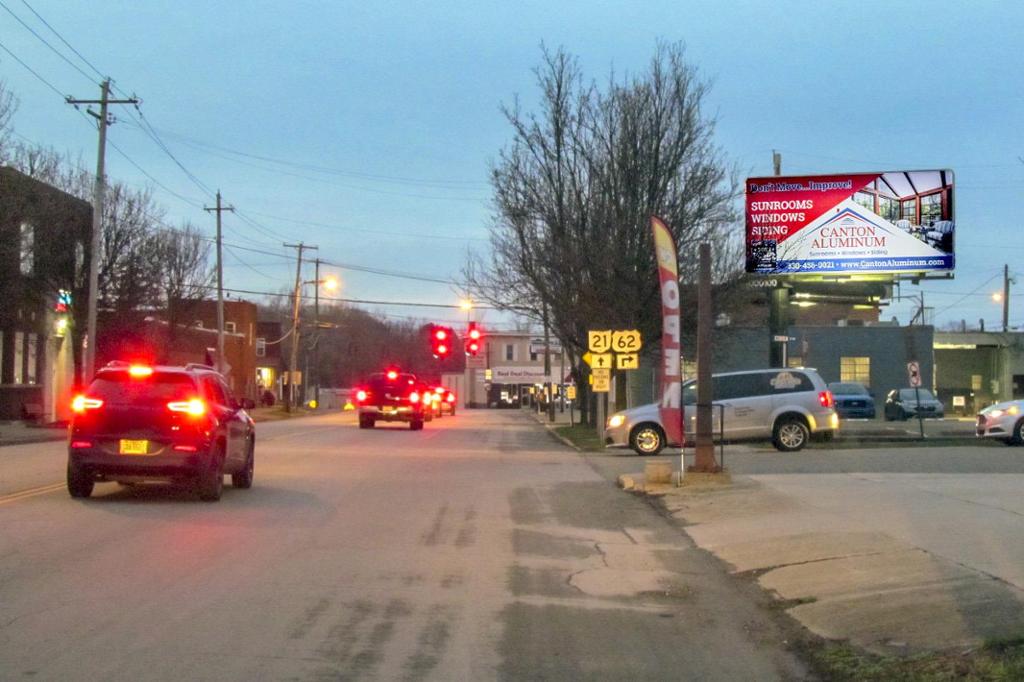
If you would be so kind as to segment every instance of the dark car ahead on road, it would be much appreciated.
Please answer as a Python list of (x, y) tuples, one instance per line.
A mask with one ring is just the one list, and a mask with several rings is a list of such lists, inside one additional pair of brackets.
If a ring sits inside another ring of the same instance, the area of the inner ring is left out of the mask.
[(835, 408), (840, 418), (845, 419), (874, 419), (876, 415), (874, 398), (863, 384), (856, 382), (833, 382), (828, 385), (829, 390), (832, 391), (835, 401)]
[(115, 361), (100, 369), (85, 392), (75, 397), (69, 433), (67, 484), (70, 495), (77, 498), (89, 497), (97, 480), (133, 483), (156, 479), (188, 484), (206, 501), (217, 501), (221, 496), (224, 474), (230, 474), (235, 488), (250, 488), (253, 482), (255, 431), (254, 423), (244, 409), (253, 407), (251, 401), (240, 402), (232, 398), (223, 377), (209, 366), (192, 364), (185, 366), (144, 366)]
[(888, 393), (884, 408), (884, 416), (887, 421), (904, 420), (920, 416), (924, 418), (944, 418), (944, 405), (932, 395), (929, 390), (922, 388), (902, 388), (892, 390)]
[(426, 402), (422, 393), (425, 389), (414, 374), (393, 370), (372, 374), (364, 384), (356, 390), (360, 429), (373, 429), (377, 421), (394, 421), (407, 422), (412, 430), (421, 430), (427, 415)]

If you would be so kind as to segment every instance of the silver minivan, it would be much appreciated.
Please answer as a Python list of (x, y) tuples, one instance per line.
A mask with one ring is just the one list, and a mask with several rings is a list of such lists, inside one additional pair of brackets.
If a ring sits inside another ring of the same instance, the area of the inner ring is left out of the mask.
[[(715, 438), (721, 433), (727, 441), (771, 438), (773, 444), (780, 452), (801, 450), (815, 433), (829, 439), (839, 427), (833, 396), (816, 370), (805, 368), (759, 370), (716, 374), (712, 376), (713, 411)], [(655, 455), (668, 444), (661, 422), (657, 402), (611, 414), (606, 421), (604, 439), (608, 447), (630, 447), (640, 455)], [(688, 381), (682, 388), (687, 437), (689, 442), (695, 430), (697, 394), (696, 381)], [(724, 417), (724, 430), (719, 421)]]

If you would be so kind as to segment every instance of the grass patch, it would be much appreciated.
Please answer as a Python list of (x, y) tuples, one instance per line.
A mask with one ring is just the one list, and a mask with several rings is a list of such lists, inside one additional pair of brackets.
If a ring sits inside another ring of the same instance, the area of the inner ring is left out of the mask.
[(586, 425), (575, 425), (573, 426), (561, 426), (555, 428), (555, 432), (560, 436), (568, 440), (584, 451), (593, 452), (605, 450), (603, 442), (596, 432), (594, 427)]
[(258, 408), (248, 411), (253, 420), (257, 422), (266, 421), (273, 421), (322, 414), (326, 414), (328, 410), (312, 410), (302, 407), (293, 407), (291, 412), (287, 412), (283, 406), (277, 405), (277, 406), (266, 408)]
[(987, 643), (981, 647), (958, 653), (934, 653), (902, 658), (881, 656), (861, 651), (846, 643), (829, 642), (817, 647), (812, 647), (806, 652), (812, 665), (823, 679), (838, 682), (944, 682), (948, 681), (999, 682), (1024, 679), (1024, 638), (1016, 638)]

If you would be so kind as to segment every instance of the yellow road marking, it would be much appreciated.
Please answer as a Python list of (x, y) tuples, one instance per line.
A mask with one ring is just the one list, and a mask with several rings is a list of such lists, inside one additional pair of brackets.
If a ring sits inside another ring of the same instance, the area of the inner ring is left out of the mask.
[(20, 491), (6, 495), (0, 496), (0, 505), (32, 497), (59, 491), (66, 489), (66, 484), (62, 482)]

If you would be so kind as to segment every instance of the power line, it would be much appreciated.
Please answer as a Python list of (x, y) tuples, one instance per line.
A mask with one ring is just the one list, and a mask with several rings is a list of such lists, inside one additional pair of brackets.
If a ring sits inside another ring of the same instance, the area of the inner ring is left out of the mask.
[(21, 59), (13, 52), (2, 43), (0, 43), (0, 49), (2, 49), (23, 67), (44, 84), (56, 93), (56, 94), (63, 99), (67, 96), (61, 92), (56, 87), (37, 72)]
[(397, 184), (407, 184), (438, 188), (487, 187), (486, 183), (476, 181), (456, 180), (433, 180), (365, 173), (294, 161), (246, 152), (206, 142), (177, 133), (165, 130), (161, 130), (163, 134), (195, 148), (210, 149), (242, 157), (291, 167), (304, 170), (359, 179), (392, 183)]
[(0, 1), (0, 6), (5, 10), (26, 29), (59, 57), (93, 84), (98, 85), (99, 83), (90, 75), (83, 70), (60, 51), (51, 44), (23, 20), (16, 14), (1, 0)]
[(64, 37), (25, 0), (21, 1), (32, 13), (40, 21), (56, 35), (58, 39), (76, 55), (99, 76), (101, 80), (106, 76), (68, 42)]
[(403, 232), (394, 232), (336, 225), (325, 223), (282, 217), (250, 210), (249, 213), (276, 220), (298, 224), (324, 228), (367, 233), (378, 235), (418, 238), (441, 239), (461, 241), (490, 241), (485, 237), (479, 237)]

